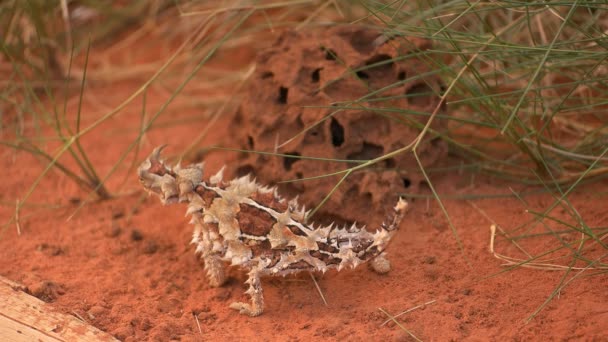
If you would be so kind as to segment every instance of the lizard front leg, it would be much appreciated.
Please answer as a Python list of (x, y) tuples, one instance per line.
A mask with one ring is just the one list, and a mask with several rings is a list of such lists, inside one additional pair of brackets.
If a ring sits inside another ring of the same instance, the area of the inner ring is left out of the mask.
[(248, 274), (248, 278), (245, 284), (249, 284), (249, 288), (245, 293), (249, 295), (251, 299), (251, 304), (240, 302), (234, 302), (230, 304), (230, 308), (237, 310), (242, 314), (244, 314), (253, 317), (260, 315), (263, 311), (264, 307), (263, 292), (260, 279), (260, 265), (258, 264), (251, 269)]
[(217, 255), (213, 254), (208, 255), (203, 257), (205, 268), (210, 286), (215, 287), (220, 287), (226, 282), (225, 266), (223, 262)]
[(216, 229), (217, 228), (205, 223), (198, 223), (195, 229), (192, 242), (197, 245), (196, 252), (201, 253), (201, 257), (203, 260), (209, 283), (213, 287), (220, 287), (225, 283), (226, 279), (225, 266), (218, 253), (218, 252), (213, 249), (214, 245), (214, 241), (217, 241), (218, 234), (216, 233)]

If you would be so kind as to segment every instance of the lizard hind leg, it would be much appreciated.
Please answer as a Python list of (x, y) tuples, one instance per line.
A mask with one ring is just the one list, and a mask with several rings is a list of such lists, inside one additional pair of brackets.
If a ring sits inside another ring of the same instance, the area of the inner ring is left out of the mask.
[(230, 308), (237, 310), (242, 314), (244, 314), (253, 317), (260, 315), (263, 311), (264, 307), (263, 292), (260, 279), (260, 273), (259, 266), (255, 266), (250, 270), (248, 274), (248, 278), (246, 282), (249, 286), (248, 290), (245, 293), (249, 295), (251, 299), (251, 303), (236, 302), (230, 303)]
[(371, 269), (375, 272), (379, 274), (385, 274), (389, 272), (391, 268), (390, 260), (387, 259), (386, 254), (387, 253), (383, 252), (381, 254), (370, 260), (369, 265)]

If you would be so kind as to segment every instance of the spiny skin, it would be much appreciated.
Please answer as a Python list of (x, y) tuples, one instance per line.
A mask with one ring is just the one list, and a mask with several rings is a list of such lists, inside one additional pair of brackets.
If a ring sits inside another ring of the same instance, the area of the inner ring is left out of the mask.
[(251, 298), (251, 303), (233, 302), (230, 307), (250, 316), (256, 316), (262, 314), (264, 304), (260, 277), (266, 275), (283, 275), (307, 270), (324, 272), (332, 268), (340, 270), (346, 267), (355, 267), (364, 262), (376, 258), (372, 266), (377, 266), (377, 272), (387, 272), (389, 268), (388, 260), (384, 259), (383, 252), (397, 229), (407, 209), (407, 202), (400, 199), (380, 229), (373, 233), (355, 226), (340, 228), (331, 225), (323, 227), (304, 223), (307, 213), (303, 208), (299, 208), (296, 199), (287, 202), (279, 196), (275, 188), (263, 187), (247, 176), (224, 182), (222, 178), (223, 169), (207, 181), (203, 180), (203, 164), (170, 168), (160, 158), (161, 147), (157, 147), (138, 169), (139, 179), (146, 190), (159, 196), (163, 204), (184, 202), (188, 205), (187, 214), (192, 216), (191, 223), (195, 226), (192, 242), (204, 260), (209, 281), (212, 286), (221, 286), (225, 281), (224, 263), (229, 262), (248, 271), (248, 288), (246, 292)]

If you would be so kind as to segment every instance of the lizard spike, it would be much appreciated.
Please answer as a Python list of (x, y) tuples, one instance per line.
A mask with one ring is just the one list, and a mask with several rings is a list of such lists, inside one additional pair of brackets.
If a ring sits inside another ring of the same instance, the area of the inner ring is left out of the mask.
[(296, 196), (287, 203), (294, 208), (294, 211), (296, 211), (298, 206), (298, 201), (299, 195)]
[(181, 170), (182, 168), (181, 163), (181, 159), (178, 161), (177, 161), (173, 169), (175, 173), (176, 172), (177, 172)]
[(218, 184), (222, 182), (223, 178), (223, 174), (226, 166), (224, 165), (215, 175), (211, 176), (209, 180), (211, 184)]
[(235, 179), (235, 181), (242, 184), (246, 184), (251, 182), (251, 173), (249, 173), (245, 175)]
[(194, 168), (199, 169), (201, 173), (201, 177), (204, 172), (205, 168), (205, 163), (203, 160), (202, 162), (194, 164)]
[(258, 189), (259, 192), (262, 193), (268, 193), (272, 192), (272, 189), (270, 187), (266, 186), (259, 186)]
[(169, 144), (164, 144), (155, 148), (151, 154), (149, 158), (151, 160), (160, 161), (160, 155), (163, 149), (167, 147), (168, 145)]
[(331, 231), (334, 224), (334, 222), (333, 222), (329, 224), (331, 225), (325, 226), (320, 226), (316, 229), (312, 231), (309, 235), (310, 236), (318, 240), (326, 240), (329, 236)]
[(192, 204), (188, 206), (187, 211), (185, 216), (192, 215), (193, 213), (200, 212), (203, 208), (202, 206), (198, 205), (192, 205)]

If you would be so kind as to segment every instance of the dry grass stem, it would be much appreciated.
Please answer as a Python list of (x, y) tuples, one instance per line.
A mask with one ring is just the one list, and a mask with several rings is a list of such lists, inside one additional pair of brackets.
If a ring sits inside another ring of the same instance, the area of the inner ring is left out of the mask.
[(196, 324), (200, 335), (204, 335), (202, 333), (202, 331), (198, 317), (198, 315), (194, 313), (193, 314), (193, 315), (195, 319)]
[(432, 304), (436, 302), (436, 300), (432, 300), (416, 306), (415, 306), (404, 311), (394, 316), (383, 322), (380, 326), (384, 326), (385, 325), (389, 322), (396, 318), (406, 314), (413, 311), (426, 307), (428, 305)]
[(393, 316), (383, 309), (381, 308), (378, 309), (383, 313), (388, 317), (389, 317), (389, 321), (392, 321), (398, 326), (411, 337), (416, 341), (421, 342), (423, 341), (421, 340), (417, 337), (410, 331), (406, 328)]
[(328, 306), (328, 302), (327, 302), (325, 297), (321, 289), (316, 280), (316, 279), (312, 273), (313, 272), (309, 272), (309, 274), (323, 302), (325, 306)]
[[(534, 269), (555, 271), (572, 270), (585, 270), (591, 267), (589, 266), (583, 267), (579, 267), (567, 265), (562, 265), (543, 262), (530, 261), (532, 259), (520, 259), (500, 254), (495, 251), (495, 238), (497, 227), (494, 223), (490, 227), (491, 236), (490, 237), (490, 251), (495, 258), (506, 262), (503, 266), (513, 266), (530, 268)], [(608, 266), (593, 266), (593, 269), (608, 270)], [(606, 234), (599, 239), (602, 240), (608, 237), (608, 234)]]

